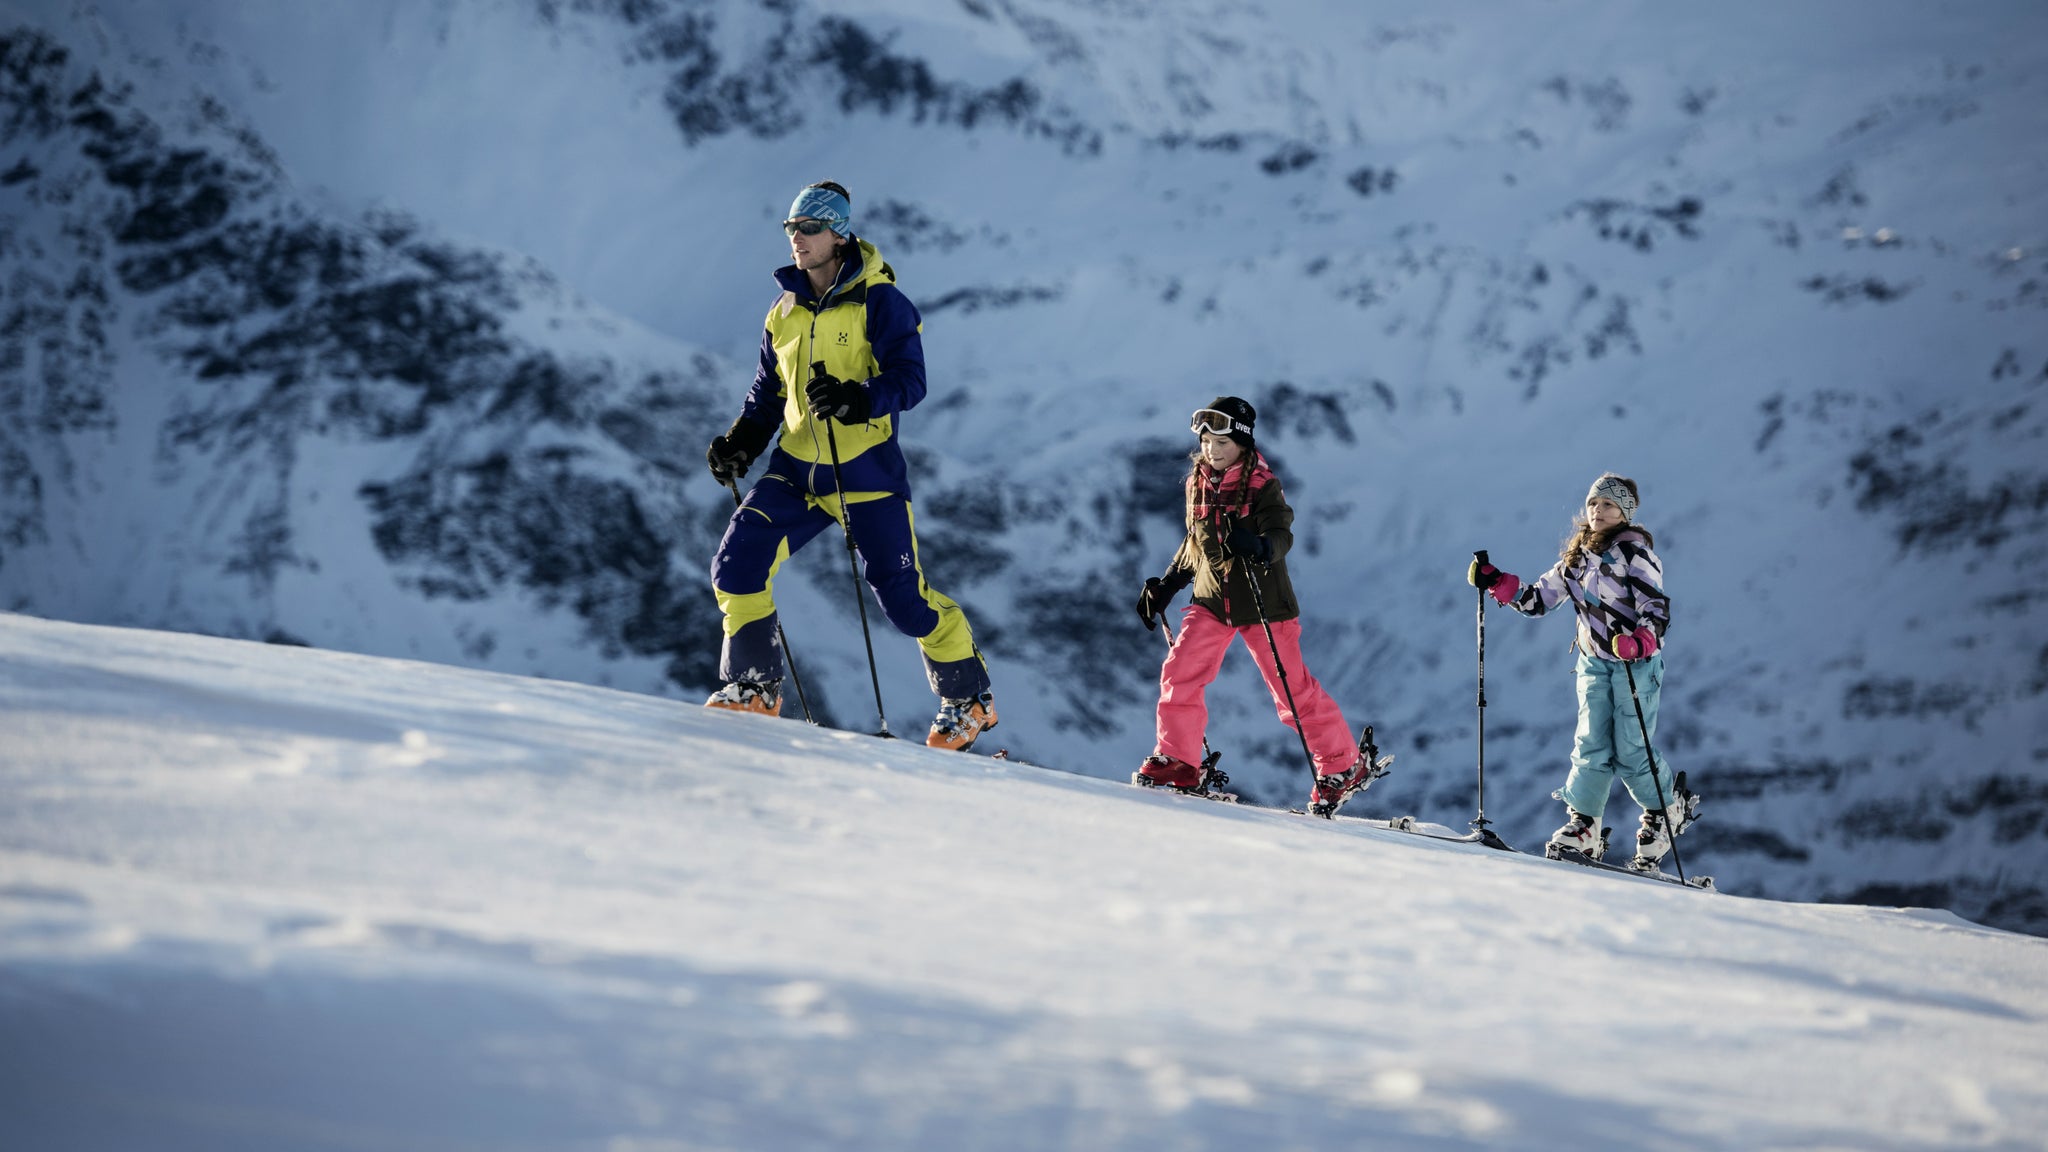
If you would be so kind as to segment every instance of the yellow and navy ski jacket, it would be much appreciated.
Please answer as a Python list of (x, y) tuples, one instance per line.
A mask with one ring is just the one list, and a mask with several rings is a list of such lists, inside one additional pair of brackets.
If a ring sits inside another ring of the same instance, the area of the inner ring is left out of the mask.
[[(767, 470), (791, 479), (815, 496), (835, 492), (831, 447), (835, 443), (843, 482), (848, 493), (891, 492), (909, 495), (906, 464), (897, 437), (899, 416), (920, 402), (927, 393), (919, 311), (895, 285), (895, 275), (873, 244), (854, 236), (858, 257), (845, 260), (838, 279), (820, 301), (814, 294), (806, 274), (791, 264), (774, 273), (782, 292), (767, 314), (756, 374), (742, 410), (742, 418), (762, 426), (780, 425), (780, 441)], [(871, 406), (870, 418), (857, 424), (831, 420), (831, 444), (824, 425), (809, 412), (804, 392), (816, 361), (837, 378), (862, 382)]]

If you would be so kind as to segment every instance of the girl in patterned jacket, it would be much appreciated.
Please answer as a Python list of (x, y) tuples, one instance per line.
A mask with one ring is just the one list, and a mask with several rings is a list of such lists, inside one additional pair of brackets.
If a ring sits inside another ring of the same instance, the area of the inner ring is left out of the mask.
[(1696, 814), (1698, 799), (1645, 742), (1645, 730), (1654, 738), (1663, 670), (1662, 638), (1669, 622), (1669, 604), (1651, 533), (1634, 522), (1640, 495), (1634, 480), (1607, 472), (1594, 482), (1557, 563), (1532, 584), (1475, 559), (1467, 578), (1504, 605), (1528, 616), (1540, 616), (1568, 601), (1577, 615), (1576, 670), (1578, 721), (1568, 780), (1554, 796), (1567, 804), (1568, 820), (1550, 839), (1550, 847), (1574, 849), (1597, 859), (1604, 846), (1600, 822), (1616, 775), (1643, 810), (1632, 867), (1654, 871)]
[(1355, 745), (1340, 708), (1302, 663), (1299, 613), (1284, 559), (1292, 545), (1292, 515), (1278, 479), (1257, 450), (1253, 436), (1256, 410), (1240, 397), (1220, 397), (1193, 415), (1191, 429), (1201, 440), (1185, 483), (1187, 534), (1164, 576), (1147, 579), (1138, 603), (1139, 616), (1150, 630), (1179, 590), (1193, 584), (1192, 602), (1181, 614), (1181, 628), (1161, 669), (1156, 748), (1133, 775), (1133, 783), (1203, 792), (1208, 784), (1201, 766), (1207, 713), (1204, 696), (1233, 640), (1244, 642), (1267, 684), (1282, 723), (1300, 732), (1316, 771), (1307, 810), (1326, 817), (1369, 782), (1371, 766)]

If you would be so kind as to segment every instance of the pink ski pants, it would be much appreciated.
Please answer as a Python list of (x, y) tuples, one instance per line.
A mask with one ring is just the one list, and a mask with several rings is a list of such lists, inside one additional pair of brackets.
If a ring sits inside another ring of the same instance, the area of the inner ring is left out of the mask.
[(1281, 722), (1304, 733), (1319, 776), (1344, 771), (1357, 757), (1357, 747), (1339, 707), (1304, 665), (1300, 648), (1300, 621), (1295, 619), (1272, 623), (1273, 645), (1278, 648), (1299, 718), (1290, 709), (1261, 625), (1232, 627), (1205, 608), (1190, 604), (1181, 614), (1181, 627), (1161, 668), (1156, 752), (1193, 764), (1201, 764), (1207, 715), (1204, 692), (1217, 676), (1232, 639), (1241, 637), (1265, 680)]

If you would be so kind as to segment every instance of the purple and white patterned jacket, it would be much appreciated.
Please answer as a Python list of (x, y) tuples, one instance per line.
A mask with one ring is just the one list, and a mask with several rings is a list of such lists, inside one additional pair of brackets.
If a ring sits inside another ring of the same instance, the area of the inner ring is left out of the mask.
[(1616, 660), (1609, 647), (1610, 637), (1647, 624), (1662, 643), (1669, 621), (1669, 601), (1663, 590), (1661, 562), (1641, 532), (1626, 527), (1615, 536), (1604, 553), (1584, 555), (1579, 565), (1568, 568), (1562, 558), (1541, 577), (1523, 587), (1509, 605), (1527, 616), (1540, 616), (1568, 600), (1577, 614), (1577, 650), (1611, 661)]

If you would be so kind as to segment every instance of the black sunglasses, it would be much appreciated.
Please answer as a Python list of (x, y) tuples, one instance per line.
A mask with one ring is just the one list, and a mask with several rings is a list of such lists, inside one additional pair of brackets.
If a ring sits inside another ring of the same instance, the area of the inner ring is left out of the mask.
[(787, 235), (793, 236), (799, 233), (806, 235), (816, 235), (830, 228), (831, 224), (826, 221), (811, 219), (803, 220), (787, 220), (783, 222), (783, 227)]

